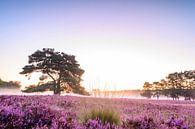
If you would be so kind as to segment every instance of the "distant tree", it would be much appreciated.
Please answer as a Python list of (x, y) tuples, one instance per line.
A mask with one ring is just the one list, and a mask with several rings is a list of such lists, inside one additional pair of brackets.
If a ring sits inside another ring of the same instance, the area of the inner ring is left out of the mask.
[(10, 81), (6, 83), (8, 84), (6, 85), (12, 86), (14, 88), (20, 88), (21, 86), (21, 82), (17, 81)]
[(169, 94), (169, 88), (167, 80), (163, 79), (160, 80), (161, 88), (162, 92), (161, 90), (162, 95), (167, 96), (168, 98)]
[(185, 87), (184, 88), (183, 96), (185, 97), (185, 100), (189, 100), (193, 99), (194, 101), (195, 97), (195, 71), (190, 70), (192, 71), (187, 71), (183, 72), (184, 78), (185, 78), (184, 83)]
[[(42, 72), (42, 77), (41, 75), (40, 79), (43, 83), (43, 80), (50, 78), (53, 82), (50, 82), (48, 88), (46, 85), (42, 84), (38, 85), (38, 88), (43, 88), (41, 89), (47, 88), (54, 90), (54, 94), (60, 94), (62, 90), (63, 91), (71, 91), (71, 92), (83, 94), (83, 92), (86, 92), (80, 83), (82, 81), (81, 76), (83, 75), (84, 71), (84, 70), (80, 68), (80, 66), (76, 60), (74, 55), (69, 55), (62, 52), (55, 52), (54, 49), (47, 48), (43, 48), (43, 50), (38, 50), (31, 55), (29, 57), (29, 62), (28, 60), (29, 65), (23, 66), (23, 71), (19, 73), (24, 75), (29, 76), (34, 72)], [(31, 91), (33, 88), (35, 87), (31, 87)]]
[(145, 82), (143, 86), (143, 90), (142, 91), (141, 96), (149, 98), (151, 98), (153, 94), (152, 93), (152, 84), (148, 83), (150, 82)]
[(183, 79), (182, 81), (182, 74), (175, 72), (176, 73), (172, 73), (167, 76), (167, 80), (168, 86), (169, 87), (168, 90), (170, 97), (174, 99), (172, 100), (176, 99), (179, 99), (179, 96), (183, 95), (182, 94), (182, 87), (183, 89), (182, 83)]
[[(172, 100), (179, 99), (180, 96), (182, 96), (186, 99), (184, 100), (191, 100), (191, 99), (195, 100), (195, 70), (189, 70), (191, 71), (177, 72), (171, 73), (165, 78), (167, 79), (163, 79), (158, 82), (153, 82), (153, 83), (149, 85), (149, 83), (147, 82), (143, 85), (144, 89), (142, 94), (146, 96), (152, 93), (152, 95), (157, 97), (157, 100), (161, 94), (166, 96), (169, 97), (170, 97), (174, 99)], [(153, 90), (148, 90), (148, 88), (151, 89)], [(151, 87), (153, 88), (149, 88), (149, 86)]]
[(159, 82), (153, 82), (152, 85), (153, 91), (153, 95), (155, 98), (156, 96), (158, 100), (159, 98), (162, 93), (162, 91), (164, 87), (163, 88), (163, 83)]
[(0, 85), (2, 85), (6, 83), (7, 82), (3, 81), (0, 77)]
[(0, 88), (14, 88), (18, 89), (22, 86), (21, 85), (19, 81), (8, 81), (10, 82), (5, 81), (0, 78)]

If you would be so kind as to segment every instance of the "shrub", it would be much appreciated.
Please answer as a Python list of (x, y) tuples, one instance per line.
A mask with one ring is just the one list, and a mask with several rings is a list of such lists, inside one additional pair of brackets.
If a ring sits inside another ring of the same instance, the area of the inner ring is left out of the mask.
[(108, 123), (103, 124), (100, 120), (93, 120), (89, 119), (85, 124), (84, 122), (84, 129), (123, 129), (121, 128), (117, 125)]
[(146, 117), (142, 118), (136, 120), (128, 119), (125, 121), (123, 121), (122, 126), (122, 127), (126, 129), (127, 128), (132, 129), (130, 128), (135, 129), (156, 129), (156, 124), (154, 122), (153, 118), (149, 117), (144, 116)]
[(68, 112), (65, 111), (61, 112), (57, 110), (50, 109), (47, 105), (42, 102), (36, 101), (33, 99), (28, 99), (29, 102), (23, 102), (23, 101), (22, 97), (8, 96), (1, 96), (0, 98), (1, 102), (0, 109), (0, 129), (50, 129), (75, 129), (75, 128), (79, 129), (79, 125), (76, 120), (74, 113)]
[(112, 111), (114, 110), (102, 109), (94, 109), (92, 110), (86, 114), (84, 115), (83, 120), (85, 123), (89, 120), (98, 120), (102, 122), (100, 123), (106, 124), (108, 123), (112, 125), (113, 124), (119, 125), (120, 123), (120, 118), (117, 112)]

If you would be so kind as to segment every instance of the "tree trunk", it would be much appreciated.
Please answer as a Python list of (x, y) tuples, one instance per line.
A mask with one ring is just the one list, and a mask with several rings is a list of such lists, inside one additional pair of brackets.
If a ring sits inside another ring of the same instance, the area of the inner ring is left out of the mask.
[(60, 83), (57, 83), (56, 88), (56, 94), (60, 95), (61, 93)]
[(56, 89), (57, 85), (54, 81), (54, 85), (53, 90), (54, 95), (57, 94), (57, 87)]
[(59, 79), (57, 80), (56, 89), (56, 94), (60, 95), (61, 93), (60, 81), (61, 79), (61, 72), (59, 75)]
[(53, 88), (54, 93), (53, 91), (54, 95), (59, 94), (60, 96), (60, 81), (59, 81), (61, 77), (61, 74), (57, 83), (55, 79), (49, 72), (46, 73), (50, 76), (54, 83), (54, 88), (53, 86), (54, 90)]
[(61, 93), (60, 87), (60, 83), (58, 82), (59, 83), (55, 83), (54, 86), (54, 93), (53, 91), (54, 95), (60, 95)]

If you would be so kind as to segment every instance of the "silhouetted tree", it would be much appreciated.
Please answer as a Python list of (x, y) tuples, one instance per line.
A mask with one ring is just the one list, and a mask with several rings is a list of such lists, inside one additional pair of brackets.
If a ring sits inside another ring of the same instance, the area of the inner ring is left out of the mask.
[(0, 88), (14, 88), (18, 89), (22, 86), (21, 85), (19, 81), (8, 81), (10, 82), (5, 81), (0, 78)]
[[(40, 78), (41, 82), (42, 81), (48, 78), (49, 78), (53, 81), (49, 83), (49, 89), (51, 89), (50, 85), (52, 87), (53, 92), (54, 90), (54, 94), (60, 94), (62, 90), (63, 91), (71, 91), (75, 93), (79, 93), (81, 94), (84, 92), (86, 92), (83, 87), (81, 87), (80, 83), (82, 79), (81, 78), (84, 72), (84, 70), (80, 68), (80, 66), (76, 60), (74, 55), (69, 55), (62, 52), (55, 52), (54, 49), (47, 48), (43, 48), (43, 50), (38, 50), (31, 55), (29, 57), (29, 62), (28, 60), (29, 65), (26, 65), (23, 69), (23, 71), (19, 73), (24, 75), (29, 76), (34, 72), (40, 72), (43, 74)], [(43, 89), (44, 85), (45, 84), (42, 84), (37, 87), (41, 88), (39, 87), (41, 86)]]
[(155, 98), (156, 96), (158, 100), (159, 98), (162, 93), (162, 91), (164, 87), (163, 88), (163, 83), (159, 82), (153, 82), (152, 85), (153, 91), (153, 95)]
[(46, 82), (48, 83), (40, 84), (40, 83), (37, 85), (31, 85), (27, 87), (25, 87), (27, 88), (21, 91), (23, 92), (29, 93), (36, 92), (45, 92), (46, 90), (50, 91), (54, 91), (54, 87), (53, 82)]
[(183, 79), (182, 74), (177, 72), (169, 74), (166, 78), (167, 78), (168, 87), (168, 91), (171, 98), (173, 98), (173, 100), (175, 99), (179, 99), (179, 96), (183, 95), (182, 94), (183, 84), (182, 86)]
[(169, 75), (165, 78), (167, 79), (163, 79), (158, 82), (154, 82), (151, 84), (150, 85), (150, 89), (153, 89), (149, 91), (148, 88), (149, 83), (147, 82), (145, 83), (143, 87), (144, 87), (144, 91), (142, 94), (146, 96), (147, 95), (152, 93), (152, 95), (157, 97), (157, 100), (161, 94), (170, 97), (174, 99), (172, 100), (179, 99), (179, 96), (182, 96), (187, 100), (195, 99), (195, 70), (189, 70), (191, 71), (178, 72), (167, 74)]
[(193, 70), (189, 71), (184, 71), (183, 74), (185, 79), (184, 82), (184, 86), (185, 84), (183, 95), (185, 98), (185, 100), (189, 100), (193, 99), (194, 101), (195, 97), (195, 71), (191, 71)]
[(153, 94), (152, 93), (152, 84), (148, 83), (150, 82), (145, 82), (143, 86), (143, 92), (142, 90), (141, 96), (149, 98), (151, 98)]

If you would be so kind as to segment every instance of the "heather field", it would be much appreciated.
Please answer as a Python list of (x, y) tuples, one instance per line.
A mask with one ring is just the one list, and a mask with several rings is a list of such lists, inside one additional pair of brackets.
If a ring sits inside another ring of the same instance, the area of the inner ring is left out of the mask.
[[(0, 96), (0, 129), (32, 129), (30, 128), (38, 129), (195, 129), (195, 102), (190, 101), (186, 101), (158, 100), (133, 99), (103, 98), (83, 97), (69, 96)], [(110, 113), (113, 118), (112, 119), (104, 116), (102, 120), (101, 116), (97, 117), (92, 117), (92, 111), (99, 111), (104, 110), (103, 114)], [(110, 121), (105, 121), (110, 119)]]

